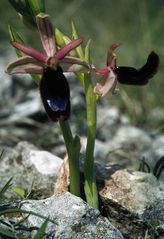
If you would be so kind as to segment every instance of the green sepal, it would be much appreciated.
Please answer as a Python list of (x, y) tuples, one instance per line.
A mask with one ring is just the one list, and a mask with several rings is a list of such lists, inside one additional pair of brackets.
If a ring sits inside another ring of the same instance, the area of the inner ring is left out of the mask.
[[(16, 28), (14, 28), (9, 25), (8, 26), (9, 32), (11, 40), (14, 41), (21, 43), (25, 43), (24, 42), (22, 38), (19, 34), (15, 29)], [(18, 57), (24, 56), (25, 54), (19, 50), (15, 49), (15, 51)]]
[[(91, 40), (88, 40), (88, 41), (85, 48), (85, 55), (84, 58), (85, 60), (89, 65), (90, 61), (90, 46)], [(84, 78), (84, 73), (76, 73), (77, 78), (79, 79), (82, 86), (84, 86), (84, 82), (85, 76)]]
[(65, 44), (64, 36), (65, 37), (63, 33), (57, 28), (55, 30), (55, 36), (57, 47), (58, 45), (61, 49), (61, 47), (65, 46), (66, 42)]
[(89, 65), (91, 60), (90, 53), (90, 48), (91, 40), (89, 39), (86, 45), (85, 50), (85, 57), (84, 57), (86, 62), (87, 62)]
[[(72, 38), (73, 40), (79, 38), (76, 28), (74, 23), (72, 21)], [(84, 55), (81, 45), (77, 47), (75, 51), (76, 51), (78, 56), (82, 59), (84, 59)]]
[[(64, 35), (63, 34), (63, 38), (65, 42), (65, 45), (69, 44), (71, 41), (71, 40), (68, 36)], [(76, 57), (77, 55), (77, 51), (76, 50), (78, 47), (77, 48), (73, 50), (68, 54), (71, 56)]]
[[(67, 36), (62, 33), (57, 27), (55, 30), (55, 35), (56, 43), (59, 48), (59, 49), (71, 42), (71, 39)], [(69, 54), (71, 56), (77, 56), (77, 54), (76, 50), (72, 50)]]

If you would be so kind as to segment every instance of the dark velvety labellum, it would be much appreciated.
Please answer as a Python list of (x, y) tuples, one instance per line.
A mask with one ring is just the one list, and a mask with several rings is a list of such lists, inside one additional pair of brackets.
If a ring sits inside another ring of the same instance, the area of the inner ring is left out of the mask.
[(70, 113), (70, 91), (69, 86), (67, 80), (64, 75), (62, 69), (58, 66), (57, 70), (55, 70), (49, 67), (45, 68), (40, 84), (40, 92), (43, 104), (46, 111), (50, 119), (54, 121), (65, 120), (69, 119)]
[(145, 65), (138, 69), (131, 67), (124, 67), (124, 66), (116, 68), (115, 73), (117, 74), (117, 78), (118, 80), (121, 84), (138, 85), (144, 85), (148, 83), (149, 81), (157, 72), (159, 64), (159, 59), (158, 55), (154, 52), (151, 52), (148, 57), (147, 61)]
[(56, 96), (58, 97), (52, 97), (47, 99), (47, 102), (51, 109), (56, 112), (60, 110), (62, 111), (66, 110), (68, 102), (68, 98), (66, 97), (62, 97)]

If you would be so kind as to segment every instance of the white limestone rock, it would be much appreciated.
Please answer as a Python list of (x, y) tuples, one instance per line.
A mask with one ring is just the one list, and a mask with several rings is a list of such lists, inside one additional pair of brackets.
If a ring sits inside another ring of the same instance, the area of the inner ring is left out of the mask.
[[(98, 210), (90, 207), (80, 198), (73, 195), (69, 193), (65, 193), (64, 195), (58, 196), (53, 196), (44, 200), (27, 200), (23, 202), (21, 208), (25, 210), (32, 211), (39, 214), (49, 218), (55, 222), (53, 223), (49, 223), (46, 229), (46, 233), (45, 238), (57, 239), (91, 239), (95, 238), (108, 239), (123, 239), (123, 236), (121, 234), (107, 219), (100, 217), (100, 214)], [(27, 219), (31, 226), (36, 229), (40, 227), (44, 220), (44, 219), (38, 217), (31, 214)]]

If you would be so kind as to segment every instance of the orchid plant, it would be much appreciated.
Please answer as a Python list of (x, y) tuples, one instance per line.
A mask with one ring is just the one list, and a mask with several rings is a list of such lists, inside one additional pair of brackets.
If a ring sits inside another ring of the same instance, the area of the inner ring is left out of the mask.
[[(98, 208), (98, 196), (94, 168), (94, 151), (96, 135), (96, 113), (97, 99), (104, 96), (110, 91), (114, 94), (117, 82), (122, 84), (141, 85), (148, 83), (148, 80), (157, 72), (159, 61), (158, 55), (154, 52), (151, 52), (145, 65), (139, 69), (131, 67), (117, 67), (115, 50), (120, 46), (116, 44), (111, 45), (107, 57), (107, 66), (102, 69), (97, 69), (91, 62), (90, 56), (89, 41), (87, 44), (84, 52), (81, 46), (83, 39), (78, 37), (75, 27), (73, 26), (74, 39), (70, 41), (66, 44), (64, 40), (64, 35), (58, 31), (54, 32), (49, 15), (43, 13), (45, 4), (43, 0), (32, 1), (26, 0), (23, 5), (22, 1), (9, 1), (26, 21), (26, 25), (33, 24), (33, 27), (38, 30), (43, 49), (39, 51), (26, 45), (11, 27), (10, 31), (12, 39), (11, 44), (17, 51), (19, 58), (9, 64), (6, 70), (8, 74), (16, 74), (21, 73), (41, 76), (37, 82), (38, 83), (41, 97), (45, 110), (51, 121), (59, 122), (67, 150), (69, 160), (70, 182), (70, 192), (81, 197), (80, 186), (80, 178), (79, 159), (81, 146), (79, 136), (73, 136), (69, 123), (71, 105), (69, 84), (63, 72), (72, 72), (76, 74), (80, 80), (84, 89), (86, 100), (87, 126), (88, 126), (87, 139), (84, 166), (84, 189), (87, 202), (93, 207)], [(95, 84), (93, 80), (94, 73), (102, 76), (99, 83)], [(76, 57), (71, 57), (71, 51), (76, 51)], [(55, 40), (59, 38), (62, 39), (62, 45)]]

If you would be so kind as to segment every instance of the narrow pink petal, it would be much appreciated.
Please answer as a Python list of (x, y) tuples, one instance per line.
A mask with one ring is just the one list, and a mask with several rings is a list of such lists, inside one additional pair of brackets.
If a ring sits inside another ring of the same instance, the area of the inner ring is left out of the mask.
[(113, 70), (115, 68), (116, 64), (116, 56), (114, 52), (116, 48), (117, 49), (120, 45), (121, 44), (112, 44), (109, 49), (107, 57), (107, 66), (110, 66)]
[(45, 54), (45, 53), (40, 52), (34, 49), (29, 47), (22, 43), (19, 43), (15, 41), (11, 41), (11, 45), (17, 49), (21, 51), (27, 55), (32, 57), (39, 61), (44, 62), (45, 62), (47, 58)]
[(23, 73), (38, 74), (42, 74), (43, 70), (43, 63), (39, 62), (33, 58), (32, 58), (28, 56), (23, 56), (25, 57), (21, 57), (11, 63), (7, 66), (6, 73), (10, 74)]
[(116, 67), (116, 57), (115, 53), (111, 52), (113, 53), (109, 53), (107, 57), (107, 66), (112, 68), (114, 70)]
[(108, 68), (104, 68), (102, 69), (95, 69), (95, 71), (97, 74), (101, 74), (104, 75), (109, 74), (110, 70)]
[(70, 50), (71, 51), (80, 45), (83, 41), (83, 40), (82, 38), (78, 38), (78, 39), (72, 41), (65, 46), (61, 48), (61, 49), (56, 52), (56, 56), (58, 60), (62, 60), (65, 56), (69, 54)]
[(94, 88), (94, 92), (102, 97), (104, 97), (108, 92), (113, 90), (113, 87), (115, 87), (117, 80), (116, 75), (112, 72), (114, 71), (109, 71), (111, 72), (107, 75), (104, 75), (101, 80), (101, 83), (97, 83), (95, 87)]
[(53, 57), (55, 57), (54, 56), (56, 52), (56, 46), (54, 34), (53, 28), (51, 22), (49, 15), (47, 15), (42, 13), (38, 15), (37, 14), (36, 20), (40, 36), (42, 44), (48, 58)]

